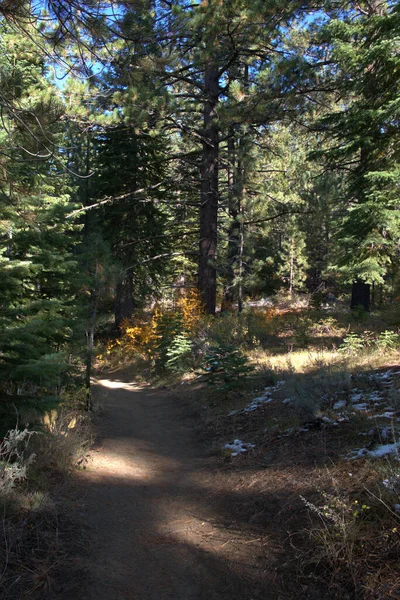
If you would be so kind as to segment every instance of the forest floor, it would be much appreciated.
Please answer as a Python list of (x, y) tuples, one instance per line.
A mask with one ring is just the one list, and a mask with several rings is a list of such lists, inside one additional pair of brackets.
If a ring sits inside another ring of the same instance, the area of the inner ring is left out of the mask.
[[(369, 365), (349, 377), (346, 392), (337, 384), (343, 374), (335, 374), (327, 408), (307, 422), (299, 417), (288, 394), (293, 392), (291, 378), (264, 389), (263, 395), (251, 400), (252, 388), (233, 392), (227, 398), (192, 380), (168, 389), (135, 382), (131, 367), (99, 376), (94, 388), (97, 441), (75, 479), (75, 497), (80, 499), (79, 517), (86, 550), (74, 552), (74, 562), (64, 583), (62, 600), (322, 600), (381, 600), (400, 597), (398, 558), (398, 493), (398, 435), (400, 370), (397, 361), (377, 368)], [(314, 392), (321, 394), (330, 383), (327, 370), (323, 380), (317, 378), (310, 388), (307, 374), (296, 375), (307, 398)]]
[(63, 596), (66, 600), (144, 600), (239, 599), (278, 598), (274, 583), (281, 540), (276, 539), (267, 543), (258, 526), (239, 519), (234, 492), (224, 485), (216, 461), (198, 427), (198, 420), (170, 392), (130, 383), (125, 372), (116, 373), (100, 379), (95, 386), (95, 401), (101, 408), (97, 420), (98, 434), (97, 441), (84, 468), (77, 473), (76, 493), (82, 500), (81, 518), (88, 535), (89, 543), (84, 554), (75, 557), (76, 574), (71, 577)]

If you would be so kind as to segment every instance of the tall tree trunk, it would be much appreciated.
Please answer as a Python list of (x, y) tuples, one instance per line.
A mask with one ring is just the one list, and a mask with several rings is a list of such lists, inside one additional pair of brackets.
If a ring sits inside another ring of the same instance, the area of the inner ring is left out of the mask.
[[(97, 277), (98, 266), (96, 261), (96, 265), (93, 273), (91, 273), (92, 267), (89, 262), (87, 266), (88, 276), (93, 279), (92, 288), (90, 294), (88, 322), (88, 326), (86, 330), (87, 345), (86, 352), (86, 368), (85, 377), (86, 399), (86, 408), (89, 412), (92, 408), (91, 381), (95, 332), (97, 316), (97, 302), (98, 298)], [(90, 178), (89, 178), (91, 158), (90, 147), (90, 137), (88, 133), (86, 137), (85, 160), (85, 177), (83, 191), (83, 200), (84, 206), (89, 206), (90, 202)], [(83, 230), (84, 244), (87, 250), (87, 256), (89, 256), (91, 251), (90, 245), (91, 227), (91, 223), (92, 215), (90, 211), (85, 211), (84, 218), (84, 226)]]
[(86, 332), (87, 340), (86, 363), (85, 381), (86, 395), (86, 408), (89, 412), (92, 408), (91, 379), (93, 360), (93, 355), (95, 332), (97, 317), (97, 301), (98, 297), (97, 290), (92, 290), (90, 299), (89, 310), (89, 320), (90, 318), (89, 326)]
[(370, 308), (370, 284), (365, 283), (361, 281), (357, 281), (352, 284), (351, 309), (361, 305), (368, 312)]
[(205, 71), (204, 84), (206, 99), (204, 105), (204, 128), (201, 171), (200, 225), (200, 249), (198, 279), (200, 295), (207, 313), (215, 315), (216, 301), (216, 268), (218, 209), (218, 170), (219, 148), (217, 113), (217, 109), (219, 94), (219, 74), (217, 66), (208, 66)]
[(236, 160), (235, 137), (235, 130), (231, 126), (228, 142), (228, 210), (230, 221), (228, 231), (228, 244), (227, 271), (226, 282), (224, 292), (224, 305), (229, 307), (234, 301), (234, 267), (238, 257), (238, 251), (240, 243), (240, 225), (238, 218), (240, 207), (238, 204), (237, 189), (237, 169)]
[(115, 301), (114, 306), (115, 326), (118, 332), (123, 320), (131, 318), (133, 314), (135, 306), (133, 294), (133, 274), (131, 269), (129, 269), (125, 272), (121, 281), (117, 284)]
[[(224, 294), (224, 302), (228, 305), (233, 303), (235, 299), (235, 264), (238, 264), (238, 274), (239, 280), (237, 284), (238, 304), (238, 312), (240, 313), (242, 309), (243, 282), (242, 284), (243, 265), (244, 243), (244, 233), (243, 226), (238, 217), (242, 210), (245, 180), (245, 156), (247, 148), (246, 139), (246, 135), (241, 126), (231, 124), (228, 139), (228, 209), (230, 221), (229, 225), (228, 234), (227, 279)], [(238, 76), (242, 78), (245, 88), (248, 89), (248, 67), (247, 64), (242, 72), (239, 68), (239, 73), (233, 68), (230, 74), (234, 81)]]
[(290, 269), (289, 286), (289, 290), (291, 297), (293, 294), (293, 290), (294, 270), (294, 253), (293, 242), (293, 238), (291, 239), (290, 250)]
[(243, 266), (244, 244), (244, 227), (242, 222), (239, 224), (240, 248), (239, 253), (239, 257), (238, 289), (238, 314), (242, 313), (243, 307)]

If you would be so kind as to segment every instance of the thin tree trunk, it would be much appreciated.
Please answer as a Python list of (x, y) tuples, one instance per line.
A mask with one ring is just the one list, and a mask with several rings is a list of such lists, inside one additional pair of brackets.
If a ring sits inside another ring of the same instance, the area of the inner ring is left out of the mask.
[(243, 307), (243, 265), (244, 243), (244, 228), (243, 223), (240, 223), (240, 239), (239, 262), (239, 271), (238, 280), (239, 278), (238, 287), (238, 314), (242, 313)]
[(234, 301), (234, 288), (235, 284), (234, 280), (235, 276), (234, 270), (235, 264), (238, 258), (238, 254), (240, 242), (240, 225), (238, 219), (239, 210), (237, 192), (237, 171), (235, 145), (235, 132), (233, 127), (231, 127), (228, 142), (228, 209), (230, 221), (228, 232), (228, 245), (227, 268), (227, 279), (224, 292), (224, 306), (232, 305)]
[(290, 277), (289, 281), (290, 287), (289, 285), (289, 290), (291, 297), (293, 294), (293, 288), (294, 268), (294, 255), (293, 242), (293, 238), (291, 239), (290, 254)]
[(117, 331), (119, 331), (123, 320), (131, 318), (134, 312), (135, 304), (133, 294), (133, 273), (131, 269), (128, 269), (124, 274), (123, 279), (117, 284), (114, 308), (115, 324)]
[(91, 379), (93, 359), (93, 355), (95, 331), (97, 316), (97, 294), (94, 289), (91, 294), (90, 303), (90, 323), (89, 328), (87, 331), (87, 352), (85, 380), (86, 396), (86, 408), (89, 412), (92, 408), (91, 385)]
[(204, 137), (202, 153), (201, 176), (200, 228), (200, 250), (198, 280), (200, 293), (206, 312), (210, 314), (215, 314), (216, 304), (216, 272), (217, 240), (218, 212), (218, 174), (219, 142), (217, 116), (217, 109), (219, 94), (219, 85), (218, 68), (212, 65), (207, 67), (205, 71), (204, 83), (206, 98), (204, 106)]
[[(98, 266), (96, 261), (94, 281), (92, 282), (93, 287), (90, 294), (89, 309), (89, 325), (86, 334), (87, 338), (86, 361), (85, 383), (86, 393), (86, 408), (89, 412), (92, 408), (91, 381), (94, 341), (97, 316), (98, 293), (97, 288), (97, 274)], [(83, 199), (84, 206), (89, 206), (90, 202), (90, 177), (89, 179), (91, 157), (90, 152), (90, 139), (88, 134), (86, 138), (85, 165), (85, 171), (86, 179), (84, 180)], [(83, 237), (84, 235), (84, 245), (87, 250), (88, 256), (90, 252), (91, 220), (92, 217), (89, 211), (85, 211)], [(88, 267), (88, 274), (90, 279), (91, 266), (89, 262)]]

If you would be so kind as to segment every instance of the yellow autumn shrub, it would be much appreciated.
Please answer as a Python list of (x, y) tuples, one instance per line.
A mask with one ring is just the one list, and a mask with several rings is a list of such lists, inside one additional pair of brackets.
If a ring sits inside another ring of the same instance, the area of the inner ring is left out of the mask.
[(108, 344), (107, 355), (117, 352), (127, 358), (137, 353), (146, 358), (154, 359), (160, 353), (160, 349), (166, 346), (178, 333), (184, 333), (191, 337), (198, 332), (203, 311), (202, 304), (197, 290), (190, 289), (176, 301), (174, 308), (156, 306), (152, 313), (137, 315), (130, 319), (125, 319), (121, 325), (121, 336)]

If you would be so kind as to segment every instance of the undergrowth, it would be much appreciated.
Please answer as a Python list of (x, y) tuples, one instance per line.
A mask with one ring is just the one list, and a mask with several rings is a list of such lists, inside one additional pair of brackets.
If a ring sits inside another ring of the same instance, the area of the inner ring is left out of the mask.
[(67, 473), (82, 460), (91, 442), (91, 427), (88, 415), (82, 412), (81, 404), (85, 394), (79, 391), (64, 394), (58, 410), (53, 409), (44, 415), (37, 414), (31, 425), (18, 423), (7, 432), (0, 445), (0, 503), (1, 517), (0, 570), (0, 597), (5, 600), (15, 600), (26, 596), (37, 598), (57, 596), (58, 573), (66, 567), (70, 558), (68, 547), (72, 539), (77, 538), (77, 533), (63, 501), (61, 491)]
[[(246, 309), (240, 315), (227, 311), (213, 319), (203, 314), (197, 295), (191, 292), (169, 307), (159, 307), (124, 324), (122, 335), (103, 349), (101, 359), (105, 367), (125, 361), (137, 364), (137, 370), (153, 381), (157, 379), (170, 384), (186, 382), (179, 392), (205, 411), (207, 424), (214, 437), (214, 447), (224, 464), (266, 465), (259, 482), (249, 476), (252, 494), (260, 481), (276, 482), (268, 477), (279, 478), (292, 462), (294, 466), (289, 479), (297, 483), (274, 517), (270, 514), (266, 522), (272, 519), (289, 534), (288, 562), (291, 566), (291, 577), (305, 589), (313, 590), (312, 598), (379, 600), (400, 596), (399, 546), (400, 477), (399, 458), (394, 454), (374, 459), (374, 449), (380, 445), (395, 448), (400, 436), (396, 420), (400, 415), (400, 385), (389, 386), (379, 375), (399, 364), (400, 339), (399, 334), (400, 318), (397, 305), (385, 312), (359, 313), (332, 306), (321, 309), (317, 303), (283, 303)], [(233, 440), (256, 446), (251, 453), (233, 457), (220, 449)], [(292, 517), (285, 507), (300, 501), (300, 494), (303, 498), (298, 518), (290, 532), (285, 520)], [(387, 411), (388, 416), (369, 413), (373, 397), (381, 397), (389, 404), (376, 412)], [(258, 498), (256, 513), (247, 517), (256, 522), (262, 512)], [(282, 598), (293, 597), (293, 589), (286, 594), (287, 579), (282, 585)], [(246, 475), (241, 471), (241, 489), (245, 487)], [(361, 397), (358, 410), (354, 409), (356, 395)], [(306, 465), (302, 479), (297, 465)], [(350, 457), (360, 445), (365, 447), (362, 452)], [(324, 467), (324, 478), (318, 473)], [(235, 504), (241, 511), (239, 498)]]

